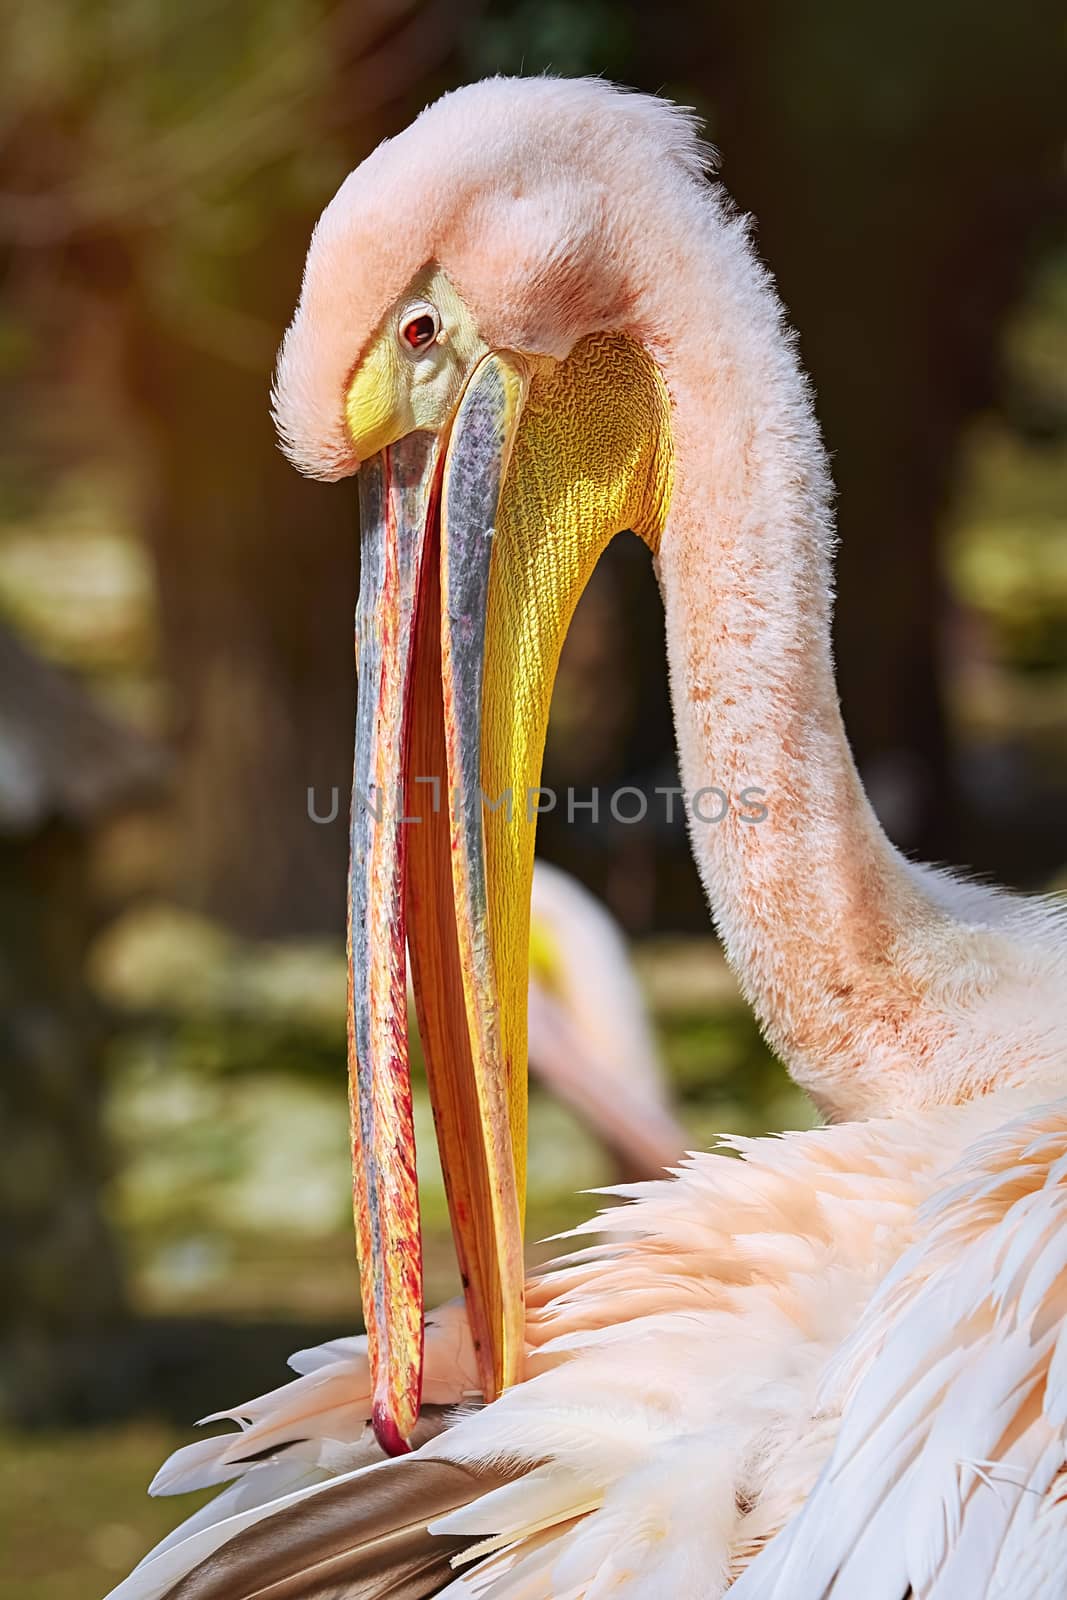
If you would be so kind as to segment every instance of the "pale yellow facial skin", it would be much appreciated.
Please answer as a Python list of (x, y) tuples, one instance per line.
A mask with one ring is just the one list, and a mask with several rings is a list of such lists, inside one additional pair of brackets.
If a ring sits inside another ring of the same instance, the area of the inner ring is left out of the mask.
[[(345, 398), (345, 420), (358, 460), (365, 460), (415, 430), (441, 431), (451, 419), (475, 364), (488, 352), (469, 314), (442, 269), (431, 264), (413, 282), (408, 292), (391, 308), (354, 373)], [(410, 317), (430, 308), (440, 323), (435, 341), (416, 351), (405, 340), (401, 331)]]

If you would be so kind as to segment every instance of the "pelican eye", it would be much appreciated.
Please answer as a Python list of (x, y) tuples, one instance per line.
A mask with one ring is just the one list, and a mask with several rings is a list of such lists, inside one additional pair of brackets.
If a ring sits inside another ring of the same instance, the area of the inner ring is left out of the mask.
[(437, 340), (441, 331), (440, 317), (435, 308), (427, 302), (420, 302), (406, 310), (399, 325), (399, 335), (406, 347), (412, 351), (419, 351), (427, 347)]

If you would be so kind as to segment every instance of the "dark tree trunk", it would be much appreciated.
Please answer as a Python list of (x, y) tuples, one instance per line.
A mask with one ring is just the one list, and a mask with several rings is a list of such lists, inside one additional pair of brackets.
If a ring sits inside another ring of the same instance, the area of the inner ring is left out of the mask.
[(0, 1412), (11, 1418), (40, 1421), (100, 1414), (108, 1409), (115, 1374), (108, 1355), (125, 1312), (117, 1254), (101, 1206), (101, 1185), (107, 1166), (99, 1121), (101, 1022), (85, 988), (84, 957), (91, 926), (86, 835), (68, 824), (55, 823), (30, 837), (0, 840), (0, 1126), (3, 1131), (3, 1157), (0, 1167)]
[(132, 801), (157, 794), (164, 770), (159, 752), (103, 714), (76, 683), (36, 656), (5, 628), (0, 628), (0, 1223), (0, 1416), (39, 1421), (107, 1415), (126, 1382), (119, 1335), (126, 1318), (120, 1270), (101, 1195), (108, 1164), (99, 1113), (106, 1020), (94, 1002), (86, 974), (86, 952), (101, 915), (90, 879), (91, 836), (96, 822)]
[[(137, 343), (153, 372), (151, 486), (147, 526), (156, 559), (167, 673), (175, 699), (178, 744), (176, 889), (182, 897), (246, 932), (262, 935), (343, 928), (346, 795), (350, 786), (354, 693), (352, 621), (357, 579), (357, 520), (353, 487), (315, 485), (300, 478), (278, 452), (268, 412), (269, 362), (251, 371), (151, 327)], [(331, 789), (340, 797), (340, 812), (331, 826), (317, 824), (308, 816), (309, 787), (319, 814), (329, 815)], [(284, 327), (283, 303), (295, 298), (299, 263), (293, 259), (289, 295), (280, 298), (274, 326)], [(305, 232), (294, 222), (294, 244)]]

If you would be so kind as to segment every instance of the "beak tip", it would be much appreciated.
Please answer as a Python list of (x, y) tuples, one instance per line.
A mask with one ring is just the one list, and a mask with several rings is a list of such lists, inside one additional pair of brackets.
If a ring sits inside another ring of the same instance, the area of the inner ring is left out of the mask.
[(379, 1445), (385, 1454), (391, 1457), (400, 1456), (411, 1452), (412, 1446), (402, 1435), (394, 1418), (382, 1401), (375, 1401), (372, 1411), (372, 1427)]

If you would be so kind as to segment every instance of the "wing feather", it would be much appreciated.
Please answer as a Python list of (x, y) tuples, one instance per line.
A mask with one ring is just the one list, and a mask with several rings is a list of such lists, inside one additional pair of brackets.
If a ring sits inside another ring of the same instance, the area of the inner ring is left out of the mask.
[(413, 1455), (393, 1461), (385, 1461), (301, 1491), (202, 1531), (145, 1562), (113, 1594), (110, 1600), (372, 1600), (415, 1600), (436, 1592), (450, 1580), (450, 1561), (471, 1543), (462, 1535), (430, 1535), (427, 1524), (503, 1482), (506, 1474)]
[(900, 1597), (912, 1592), (926, 1600), (1011, 1593), (1004, 1563), (1034, 1529), (1067, 1453), (1064, 1343), (1067, 1320), (1067, 1102), (1059, 1101), (1018, 1118), (975, 1144), (919, 1216), (919, 1240), (888, 1277), (824, 1384), (823, 1404), (843, 1396), (843, 1419), (834, 1453), (803, 1510), (741, 1577), (734, 1591), (738, 1600), (845, 1600), (857, 1593), (872, 1594), (876, 1563), (885, 1563)]

